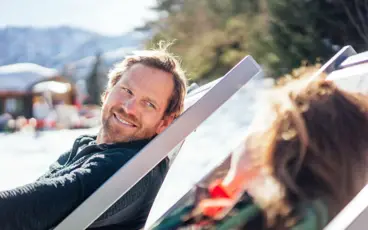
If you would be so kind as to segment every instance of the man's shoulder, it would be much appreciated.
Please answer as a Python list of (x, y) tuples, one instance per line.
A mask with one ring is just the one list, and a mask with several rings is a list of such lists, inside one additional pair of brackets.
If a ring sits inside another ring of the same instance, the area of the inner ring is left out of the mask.
[(99, 218), (94, 224), (94, 226), (105, 226), (99, 229), (110, 229), (111, 224), (117, 224), (118, 229), (138, 229), (137, 226), (143, 226), (145, 222), (154, 200), (161, 186), (167, 171), (168, 165), (168, 158), (164, 158), (160, 163), (141, 179), (123, 196), (101, 216)]
[(91, 142), (92, 142), (96, 141), (97, 135), (92, 135), (84, 134), (79, 136), (75, 139), (74, 143), (78, 143), (79, 145), (88, 144)]
[(113, 155), (128, 156), (139, 154), (139, 153), (149, 142), (149, 140), (140, 140), (138, 141), (127, 142), (108, 144), (101, 144), (100, 143), (99, 148), (101, 148), (103, 154), (109, 155)]

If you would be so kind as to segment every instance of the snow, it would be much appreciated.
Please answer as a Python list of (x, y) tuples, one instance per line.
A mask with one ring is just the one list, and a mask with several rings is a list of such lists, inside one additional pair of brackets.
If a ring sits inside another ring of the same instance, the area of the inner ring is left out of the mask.
[[(90, 73), (94, 64), (96, 60), (96, 55), (92, 56), (85, 57), (77, 61), (67, 64), (73, 69), (74, 73), (74, 78), (80, 80), (86, 79)], [(103, 53), (102, 52), (101, 58), (104, 64), (104, 67), (108, 69), (112, 67), (114, 65), (113, 64), (121, 62), (125, 57), (126, 56), (130, 54), (135, 50), (137, 49), (136, 45), (131, 47), (125, 47)]]
[(47, 79), (58, 75), (58, 71), (55, 69), (47, 68), (36, 64), (30, 63), (19, 63), (17, 64), (8, 65), (4, 66), (0, 66), (0, 90), (23, 91), (27, 90), (30, 85), (37, 82), (41, 80)]
[(71, 148), (74, 141), (77, 137), (83, 134), (92, 134), (97, 133), (98, 129), (93, 127), (92, 129), (76, 130), (44, 131), (38, 138), (35, 138), (33, 133), (26, 130), (22, 132), (11, 134), (0, 134), (0, 144), (1, 148), (0, 157), (0, 191), (14, 188), (32, 182), (47, 171), (48, 167), (63, 153)]
[(43, 29), (27, 27), (23, 28), (8, 27), (3, 29), (0, 28), (0, 65), (4, 65), (22, 62), (30, 62), (49, 67), (61, 69), (66, 64), (94, 54), (98, 51), (104, 52), (114, 50), (123, 47), (129, 47), (133, 46), (137, 47), (143, 44), (145, 39), (149, 37), (150, 33), (145, 33), (133, 31), (119, 36), (105, 36), (92, 32), (70, 27), (60, 27)]
[(48, 90), (49, 90), (56, 93), (61, 94), (68, 92), (70, 90), (71, 86), (69, 83), (65, 83), (53, 81), (49, 81), (45, 82), (42, 82), (35, 85), (33, 89), (33, 92), (44, 92)]
[(33, 63), (19, 63), (15, 64), (8, 65), (2, 66), (0, 66), (0, 74), (7, 75), (19, 73), (34, 73), (43, 76), (53, 76), (57, 74), (58, 74), (57, 70), (49, 68), (44, 67)]

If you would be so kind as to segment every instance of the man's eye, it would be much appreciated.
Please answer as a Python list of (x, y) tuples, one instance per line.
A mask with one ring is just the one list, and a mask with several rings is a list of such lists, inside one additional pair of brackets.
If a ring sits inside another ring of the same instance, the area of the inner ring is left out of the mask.
[(132, 91), (124, 87), (122, 87), (123, 90), (132, 95), (133, 94)]
[(156, 107), (153, 103), (149, 102), (146, 102), (147, 106), (151, 108), (156, 109)]

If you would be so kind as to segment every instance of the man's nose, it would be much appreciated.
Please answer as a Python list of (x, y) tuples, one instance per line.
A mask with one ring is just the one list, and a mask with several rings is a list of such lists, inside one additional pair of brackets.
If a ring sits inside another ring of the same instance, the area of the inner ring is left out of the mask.
[(127, 100), (123, 103), (123, 107), (125, 111), (127, 114), (131, 114), (135, 115), (137, 111), (136, 100), (135, 98), (131, 98)]

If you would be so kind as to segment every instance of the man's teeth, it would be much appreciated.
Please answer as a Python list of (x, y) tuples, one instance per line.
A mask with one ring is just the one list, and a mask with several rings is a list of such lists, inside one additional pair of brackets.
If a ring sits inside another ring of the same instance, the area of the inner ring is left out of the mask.
[(135, 126), (134, 125), (118, 117), (117, 118), (121, 123), (126, 124), (131, 126)]

